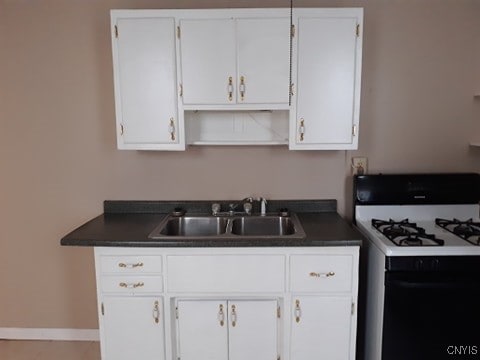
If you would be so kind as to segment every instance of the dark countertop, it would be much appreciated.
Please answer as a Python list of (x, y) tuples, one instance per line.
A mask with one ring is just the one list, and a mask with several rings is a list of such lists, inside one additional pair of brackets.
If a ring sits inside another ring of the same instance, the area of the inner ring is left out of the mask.
[[(222, 239), (200, 240), (174, 240), (170, 241), (149, 239), (148, 235), (173, 209), (178, 207), (186, 209), (188, 213), (208, 213), (212, 202), (220, 202), (223, 207), (228, 201), (177, 202), (157, 201), (104, 201), (104, 214), (96, 217), (69, 233), (61, 239), (61, 245), (70, 246), (105, 246), (128, 247), (249, 247), (282, 246), (360, 246), (364, 237), (336, 212), (336, 200), (272, 200), (268, 203), (267, 212), (277, 212), (280, 208), (285, 208), (296, 213), (306, 233), (306, 238), (301, 240), (295, 239), (276, 239), (262, 240), (251, 238), (220, 240)], [(256, 203), (253, 210), (258, 211)]]

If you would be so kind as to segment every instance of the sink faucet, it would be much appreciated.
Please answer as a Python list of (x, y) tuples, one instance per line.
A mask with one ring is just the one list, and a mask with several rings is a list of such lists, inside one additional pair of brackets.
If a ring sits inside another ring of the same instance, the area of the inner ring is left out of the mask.
[[(238, 215), (250, 215), (252, 214), (253, 202), (254, 201), (253, 197), (246, 197), (238, 203), (230, 203), (229, 205), (229, 209), (230, 210), (221, 212), (221, 205), (218, 203), (213, 203), (211, 207), (213, 217), (214, 216), (218, 216), (227, 215), (231, 216)], [(237, 211), (235, 211), (238, 206), (241, 202), (243, 205), (243, 212)]]

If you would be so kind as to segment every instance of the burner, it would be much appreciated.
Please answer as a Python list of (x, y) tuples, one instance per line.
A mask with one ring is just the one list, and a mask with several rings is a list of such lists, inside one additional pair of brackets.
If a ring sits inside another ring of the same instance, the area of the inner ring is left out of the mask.
[(436, 218), (435, 223), (439, 226), (443, 228), (465, 240), (475, 245), (480, 245), (480, 222), (474, 222), (472, 218), (465, 221), (463, 221), (456, 219), (450, 220), (446, 219)]
[(423, 242), (419, 235), (409, 235), (408, 237), (404, 238), (399, 241), (399, 245), (414, 246), (422, 246), (423, 244)]
[(444, 241), (436, 238), (434, 234), (427, 234), (424, 229), (406, 219), (399, 221), (395, 221), (391, 219), (388, 221), (376, 219), (372, 219), (372, 226), (379, 231), (390, 240), (398, 246), (439, 246), (444, 245)]

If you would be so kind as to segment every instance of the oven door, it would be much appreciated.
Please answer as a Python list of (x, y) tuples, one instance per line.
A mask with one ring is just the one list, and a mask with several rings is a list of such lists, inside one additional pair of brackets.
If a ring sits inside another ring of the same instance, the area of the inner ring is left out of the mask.
[(480, 357), (480, 338), (478, 334), (478, 329), (480, 325), (480, 275), (468, 273), (420, 272), (387, 272), (385, 280), (385, 293), (382, 356), (382, 360), (420, 360), (431, 359), (476, 358)]

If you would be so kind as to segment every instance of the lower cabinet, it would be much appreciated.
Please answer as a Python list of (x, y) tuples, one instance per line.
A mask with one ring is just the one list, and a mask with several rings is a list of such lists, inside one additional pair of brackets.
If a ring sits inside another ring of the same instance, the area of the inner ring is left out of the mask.
[(102, 360), (310, 360), (314, 359), (355, 360), (359, 246), (342, 247), (214, 248), (95, 248), (95, 253)]
[(355, 358), (351, 352), (351, 335), (352, 317), (354, 313), (352, 298), (348, 296), (297, 296), (293, 298), (292, 326), (291, 331), (291, 360), (311, 360), (314, 353), (316, 359), (340, 360)]
[(103, 314), (103, 351), (102, 359), (107, 360), (129, 360), (133, 359), (150, 360), (165, 360), (163, 306), (161, 297), (135, 297), (105, 296), (101, 305)]
[(177, 305), (178, 327), (178, 357), (183, 360), (196, 360), (200, 359), (217, 360), (242, 360), (246, 359), (253, 360), (276, 360), (278, 356), (278, 328), (277, 307), (277, 300), (179, 300)]

